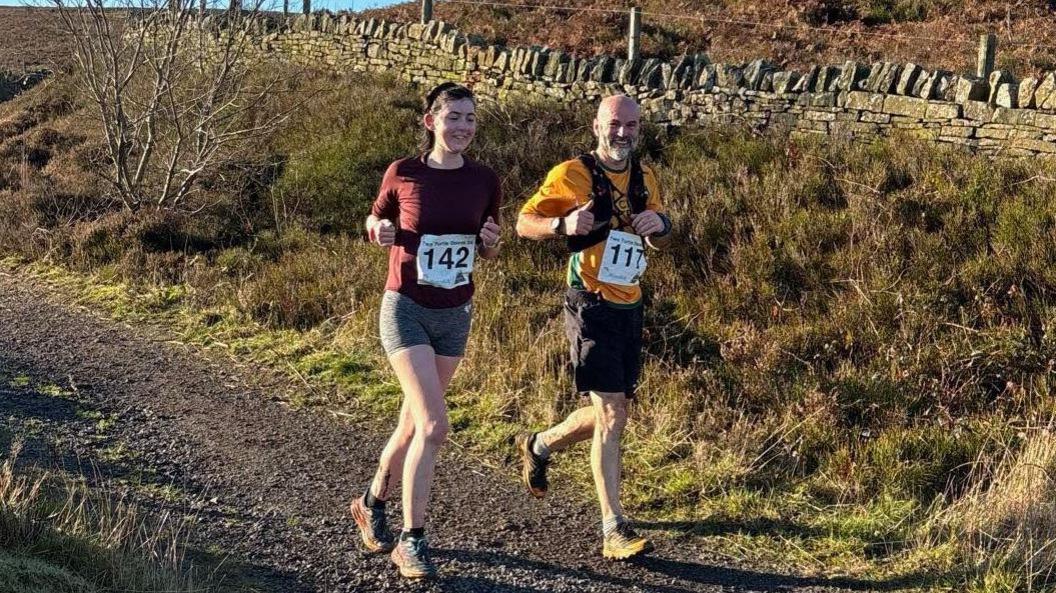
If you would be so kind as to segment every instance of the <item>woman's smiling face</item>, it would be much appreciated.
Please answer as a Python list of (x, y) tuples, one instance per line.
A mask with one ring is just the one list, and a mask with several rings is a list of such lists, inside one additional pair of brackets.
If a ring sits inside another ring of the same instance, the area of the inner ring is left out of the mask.
[(443, 105), (437, 113), (428, 112), (425, 116), (425, 126), (434, 132), (436, 140), (436, 146), (449, 153), (458, 154), (464, 151), (473, 139), (476, 129), (476, 122), (475, 105), (472, 99), (465, 98), (449, 102)]

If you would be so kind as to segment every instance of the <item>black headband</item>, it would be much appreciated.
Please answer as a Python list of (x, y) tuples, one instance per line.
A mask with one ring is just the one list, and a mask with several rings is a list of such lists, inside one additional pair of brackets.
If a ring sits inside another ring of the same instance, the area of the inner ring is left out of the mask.
[(432, 89), (426, 96), (426, 105), (425, 112), (430, 112), (437, 98), (444, 92), (460, 86), (456, 83), (448, 81), (440, 84)]

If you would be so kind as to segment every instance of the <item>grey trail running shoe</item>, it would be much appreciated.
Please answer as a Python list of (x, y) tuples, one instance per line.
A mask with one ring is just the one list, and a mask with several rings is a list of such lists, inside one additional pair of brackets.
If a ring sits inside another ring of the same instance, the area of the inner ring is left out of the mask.
[(437, 573), (437, 568), (430, 557), (426, 538), (409, 537), (400, 539), (391, 553), (390, 557), (403, 577), (413, 579), (427, 579), (435, 577)]
[(395, 542), (394, 538), (388, 528), (384, 508), (366, 507), (363, 496), (359, 496), (351, 503), (350, 510), (354, 520), (359, 530), (364, 547), (370, 552), (381, 553), (388, 552), (393, 549)]
[(548, 489), (547, 468), (550, 461), (537, 456), (532, 450), (532, 446), (537, 435), (533, 433), (522, 433), (516, 437), (515, 443), (522, 461), (522, 481), (534, 497), (541, 498), (545, 496)]
[(603, 556), (608, 559), (619, 560), (624, 560), (650, 552), (654, 550), (654, 546), (648, 539), (637, 534), (629, 524), (621, 521), (613, 531), (604, 537), (603, 546)]

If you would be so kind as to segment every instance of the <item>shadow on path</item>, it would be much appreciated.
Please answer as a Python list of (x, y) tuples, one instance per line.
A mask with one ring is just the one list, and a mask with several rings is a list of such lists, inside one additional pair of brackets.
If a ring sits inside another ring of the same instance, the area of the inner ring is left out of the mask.
[[(59, 439), (67, 443), (94, 432), (92, 416), (84, 413), (93, 410), (89, 394), (63, 394), (40, 389), (40, 385), (57, 385), (33, 369), (0, 356), (0, 464), (8, 459), (16, 442), (22, 446), (16, 461), (16, 471), (48, 472), (54, 475), (81, 477), (90, 488), (107, 490), (113, 486), (114, 480), (134, 475), (143, 480), (143, 484), (166, 487), (170, 482), (134, 466), (133, 460), (106, 461), (91, 453), (87, 457), (60, 444)], [(205, 576), (217, 593), (262, 591), (307, 592), (315, 590), (300, 582), (295, 573), (277, 570), (191, 545), (186, 551), (186, 558), (199, 576)], [(135, 503), (142, 507), (163, 512), (176, 511), (178, 515), (192, 512), (185, 504), (163, 503), (153, 500), (136, 498)], [(111, 440), (96, 434), (95, 448), (106, 445)], [(93, 552), (101, 557), (107, 553), (100, 549)]]
[[(435, 549), (436, 557), (464, 562), (503, 566), (513, 570), (534, 571), (563, 576), (598, 584), (602, 584), (654, 593), (691, 593), (698, 590), (697, 586), (732, 588), (741, 590), (781, 592), (810, 587), (836, 588), (851, 591), (893, 591), (921, 585), (920, 579), (910, 578), (888, 581), (879, 581), (852, 579), (830, 579), (793, 576), (694, 563), (649, 556), (627, 563), (659, 575), (664, 575), (677, 584), (662, 585), (643, 582), (637, 579), (603, 574), (589, 569), (576, 569), (499, 552), (450, 549)], [(532, 590), (475, 577), (452, 576), (441, 581), (440, 590), (453, 593), (486, 590), (490, 592), (517, 593)]]

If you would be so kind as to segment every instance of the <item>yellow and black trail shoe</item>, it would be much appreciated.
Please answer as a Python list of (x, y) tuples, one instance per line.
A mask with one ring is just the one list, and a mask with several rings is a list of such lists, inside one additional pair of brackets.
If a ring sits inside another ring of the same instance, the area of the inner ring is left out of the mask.
[(621, 522), (610, 532), (604, 536), (603, 547), (603, 556), (608, 559), (619, 560), (625, 560), (654, 551), (654, 545), (646, 538), (637, 534), (627, 522)]
[(541, 498), (546, 495), (548, 488), (547, 470), (550, 460), (541, 458), (533, 452), (532, 446), (537, 435), (532, 433), (522, 433), (516, 437), (516, 445), (522, 460), (522, 480), (532, 495), (537, 498)]

